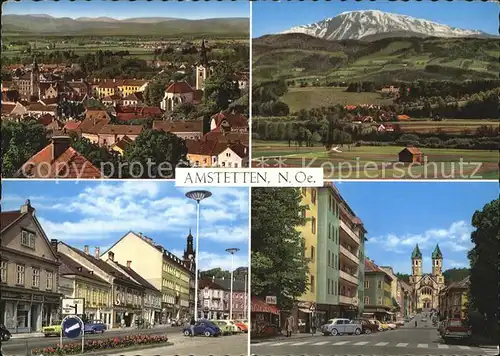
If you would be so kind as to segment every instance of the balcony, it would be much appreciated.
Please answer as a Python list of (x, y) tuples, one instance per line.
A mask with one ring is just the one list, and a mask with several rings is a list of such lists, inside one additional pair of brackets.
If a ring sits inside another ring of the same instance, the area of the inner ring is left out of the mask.
[(354, 305), (353, 300), (354, 297), (350, 297), (342, 295), (339, 296), (339, 301), (341, 304)]
[(348, 273), (341, 270), (340, 269), (339, 274), (340, 278), (344, 279), (344, 280), (356, 285), (356, 287), (359, 283), (359, 279), (355, 276), (348, 274)]
[(344, 246), (340, 245), (340, 253), (349, 259), (357, 265), (359, 265), (359, 258), (351, 252), (346, 248)]
[[(351, 228), (343, 221), (341, 219), (340, 224), (340, 226), (343, 231), (356, 243), (359, 245), (360, 244), (360, 240), (359, 236), (355, 234)], [(342, 237), (342, 234), (341, 235)]]

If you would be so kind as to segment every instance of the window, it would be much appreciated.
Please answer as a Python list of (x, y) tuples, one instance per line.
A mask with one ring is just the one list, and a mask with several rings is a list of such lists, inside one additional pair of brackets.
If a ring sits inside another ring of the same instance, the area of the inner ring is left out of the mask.
[(312, 204), (314, 204), (315, 206), (316, 202), (316, 196), (317, 192), (315, 188), (311, 188), (311, 198)]
[(332, 233), (331, 224), (332, 223), (329, 223), (328, 226), (328, 239), (331, 239), (332, 237), (331, 231)]
[(17, 264), (16, 269), (17, 273), (16, 284), (19, 285), (24, 285), (25, 283), (25, 266), (23, 265)]
[(21, 245), (31, 248), (35, 249), (35, 234), (31, 232), (24, 230), (22, 230), (21, 235)]
[(0, 282), (5, 283), (7, 283), (7, 266), (8, 262), (6, 261), (1, 261), (0, 268)]
[(369, 287), (369, 280), (365, 280), (364, 283), (364, 287), (365, 289), (369, 289), (370, 285)]
[(377, 287), (378, 289), (382, 289), (382, 281), (380, 280), (378, 281), (377, 282)]
[(328, 279), (328, 287), (327, 291), (328, 289), (328, 294), (331, 294), (331, 281), (332, 280)]
[(332, 211), (333, 199), (332, 195), (331, 197), (330, 195), (329, 204), (329, 210)]
[(311, 290), (310, 288), (311, 293), (315, 293), (315, 277), (311, 275), (310, 279), (311, 283)]
[(33, 267), (32, 270), (32, 287), (39, 288), (40, 286), (40, 269), (35, 267)]
[(377, 299), (377, 303), (378, 305), (382, 305), (382, 298), (380, 295)]
[(314, 246), (311, 246), (311, 259), (314, 260), (315, 256), (315, 250)]
[(311, 220), (311, 230), (314, 235), (316, 232), (316, 221), (315, 217), (312, 217)]
[(330, 268), (331, 264), (331, 254), (329, 250), (328, 252), (328, 265)]

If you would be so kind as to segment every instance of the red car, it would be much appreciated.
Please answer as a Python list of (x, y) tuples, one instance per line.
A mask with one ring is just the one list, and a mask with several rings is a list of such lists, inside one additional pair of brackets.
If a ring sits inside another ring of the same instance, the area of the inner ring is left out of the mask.
[(371, 320), (365, 319), (358, 319), (351, 321), (356, 324), (361, 324), (362, 328), (362, 332), (365, 334), (370, 334), (378, 331), (379, 326), (376, 324), (369, 321)]
[(444, 341), (447, 342), (451, 340), (455, 340), (468, 338), (472, 336), (472, 331), (470, 327), (466, 324), (465, 320), (456, 318), (452, 319), (448, 319), (443, 326), (443, 331), (444, 331), (441, 335)]

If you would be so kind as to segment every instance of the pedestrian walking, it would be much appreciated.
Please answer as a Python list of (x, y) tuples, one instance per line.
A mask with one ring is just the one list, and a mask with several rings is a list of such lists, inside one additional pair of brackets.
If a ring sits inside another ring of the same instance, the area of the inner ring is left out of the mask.
[(193, 316), (190, 321), (190, 336), (193, 337), (194, 335), (194, 329), (196, 322), (194, 318), (194, 316)]
[(288, 319), (287, 317), (287, 326), (286, 324), (287, 330), (287, 337), (291, 337), (294, 329), (294, 319), (292, 315), (289, 315)]
[(417, 321), (415, 321), (415, 327), (417, 327)]

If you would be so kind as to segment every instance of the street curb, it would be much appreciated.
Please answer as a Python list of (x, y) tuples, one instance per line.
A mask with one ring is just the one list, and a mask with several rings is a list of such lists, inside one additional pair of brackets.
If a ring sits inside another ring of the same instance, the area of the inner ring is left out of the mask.
[[(290, 340), (301, 339), (313, 337), (309, 334), (303, 334), (305, 335), (300, 335), (289, 337), (283, 336), (264, 338), (260, 338), (253, 340), (251, 338), (250, 343), (253, 344), (257, 344), (265, 342), (273, 341)], [(320, 334), (317, 335), (320, 336)]]
[[(128, 352), (138, 350), (148, 350), (146, 349), (165, 347), (172, 346), (175, 344), (171, 342), (166, 342), (168, 343), (154, 344), (149, 344), (138, 346), (131, 347), (127, 348), (122, 348), (117, 352)], [(102, 356), (111, 355), (115, 356), (118, 354), (114, 353), (110, 353), (109, 349), (106, 350), (85, 352), (85, 355), (93, 355)], [(37, 355), (32, 353), (33, 356), (39, 356)], [(11, 356), (19, 356), (17, 355), (8, 355)]]

